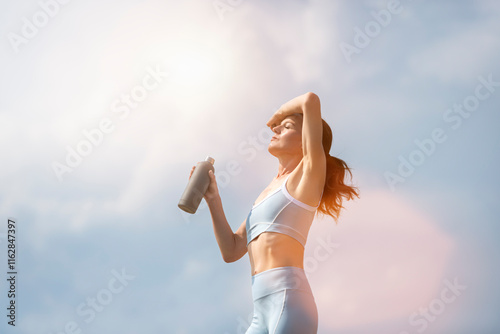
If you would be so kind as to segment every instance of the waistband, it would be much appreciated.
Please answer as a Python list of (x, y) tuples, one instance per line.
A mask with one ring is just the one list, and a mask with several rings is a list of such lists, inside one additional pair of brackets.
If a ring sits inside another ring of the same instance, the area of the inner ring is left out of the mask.
[(252, 296), (254, 301), (267, 295), (286, 289), (290, 289), (301, 290), (312, 294), (310, 286), (305, 273), (304, 269), (287, 265), (286, 267), (278, 267), (267, 270), (252, 276)]

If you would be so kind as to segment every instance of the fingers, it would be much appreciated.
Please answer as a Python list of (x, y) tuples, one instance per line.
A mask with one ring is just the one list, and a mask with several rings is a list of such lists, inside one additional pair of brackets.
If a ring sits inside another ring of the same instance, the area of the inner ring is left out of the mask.
[(283, 119), (284, 117), (279, 111), (274, 114), (273, 115), (269, 120), (266, 125), (271, 128), (271, 130), (280, 123)]
[(194, 171), (195, 167), (194, 165), (191, 170), (189, 175), (189, 179), (190, 179)]
[(208, 175), (209, 173), (210, 183), (210, 187), (215, 187), (213, 188), (217, 189), (217, 184), (216, 177), (213, 171), (211, 170), (209, 170)]
[(266, 125), (269, 127), (271, 127), (271, 128), (275, 126), (276, 124), (276, 118), (274, 115), (272, 118), (271, 116), (271, 120), (270, 118)]
[[(210, 170), (208, 171), (209, 177), (213, 180), (215, 180), (215, 176), (212, 170)], [(190, 179), (194, 171), (196, 166), (193, 166), (191, 170), (189, 175), (189, 179)]]

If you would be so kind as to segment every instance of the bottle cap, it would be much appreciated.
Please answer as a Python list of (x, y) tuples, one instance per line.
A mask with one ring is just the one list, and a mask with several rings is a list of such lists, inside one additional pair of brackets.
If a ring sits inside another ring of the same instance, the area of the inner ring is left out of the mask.
[(209, 156), (207, 156), (205, 160), (205, 161), (209, 161), (212, 165), (214, 165), (215, 159)]

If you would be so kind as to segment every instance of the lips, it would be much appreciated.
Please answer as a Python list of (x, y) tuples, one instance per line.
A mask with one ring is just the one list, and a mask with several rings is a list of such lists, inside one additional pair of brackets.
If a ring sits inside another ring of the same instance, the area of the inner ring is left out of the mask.
[(277, 137), (273, 136), (271, 139), (271, 141), (279, 139)]

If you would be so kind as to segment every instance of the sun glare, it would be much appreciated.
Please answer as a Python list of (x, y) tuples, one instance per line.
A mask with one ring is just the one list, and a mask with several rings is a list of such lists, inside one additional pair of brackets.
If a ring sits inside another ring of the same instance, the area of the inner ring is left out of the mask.
[(221, 59), (220, 55), (210, 49), (196, 48), (186, 48), (182, 49), (177, 49), (169, 63), (172, 83), (176, 88), (189, 94), (196, 93), (209, 93), (213, 88), (224, 84), (225, 73), (227, 69)]

